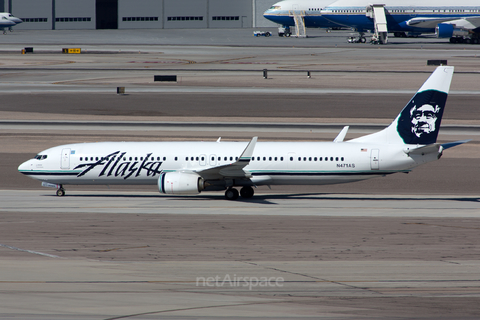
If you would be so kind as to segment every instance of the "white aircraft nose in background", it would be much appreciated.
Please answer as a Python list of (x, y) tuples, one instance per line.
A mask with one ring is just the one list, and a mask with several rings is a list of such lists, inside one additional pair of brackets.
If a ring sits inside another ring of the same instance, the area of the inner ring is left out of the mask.
[(22, 20), (21, 19), (14, 16), (10, 13), (7, 13), (6, 18), (7, 16), (7, 19), (15, 23), (16, 24), (22, 23), (24, 21)]
[[(16, 23), (8, 18), (7, 16), (3, 15), (0, 14), (0, 26), (1, 28), (10, 27), (16, 25)], [(21, 21), (20, 18), (19, 20)], [(17, 17), (16, 19), (18, 19)]]

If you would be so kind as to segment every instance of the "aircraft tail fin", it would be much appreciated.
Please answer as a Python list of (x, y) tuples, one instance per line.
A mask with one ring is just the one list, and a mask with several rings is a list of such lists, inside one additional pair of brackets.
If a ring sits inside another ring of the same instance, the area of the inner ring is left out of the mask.
[(354, 142), (370, 142), (394, 144), (405, 144), (426, 145), (434, 143), (437, 141), (438, 134), (453, 74), (454, 67), (450, 66), (439, 66), (431, 75), (403, 109), (394, 121), (385, 129), (379, 132), (355, 139), (349, 141)]

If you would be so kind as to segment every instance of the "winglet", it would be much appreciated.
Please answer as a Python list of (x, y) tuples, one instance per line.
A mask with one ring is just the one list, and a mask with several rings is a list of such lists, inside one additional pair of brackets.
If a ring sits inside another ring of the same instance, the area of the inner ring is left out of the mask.
[(252, 138), (252, 139), (247, 146), (241, 155), (238, 161), (241, 162), (246, 162), (244, 161), (250, 162), (258, 137), (256, 136)]
[(350, 126), (345, 126), (333, 141), (333, 142), (337, 143), (339, 142), (343, 142), (346, 135), (348, 131), (349, 127)]

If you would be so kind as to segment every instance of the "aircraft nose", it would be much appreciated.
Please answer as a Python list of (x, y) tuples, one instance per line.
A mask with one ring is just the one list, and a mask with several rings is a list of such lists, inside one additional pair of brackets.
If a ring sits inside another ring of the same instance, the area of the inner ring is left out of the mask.
[(18, 24), (23, 22), (24, 21), (19, 18), (12, 18), (12, 21), (17, 24)]
[(28, 160), (19, 165), (18, 170), (20, 173), (24, 173), (22, 172), (33, 170), (33, 164), (31, 160)]

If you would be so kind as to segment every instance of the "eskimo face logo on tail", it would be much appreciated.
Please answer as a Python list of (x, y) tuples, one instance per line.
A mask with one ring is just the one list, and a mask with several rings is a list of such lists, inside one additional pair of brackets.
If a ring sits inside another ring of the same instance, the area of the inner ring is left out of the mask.
[(411, 129), (413, 134), (419, 138), (424, 134), (429, 134), (436, 131), (436, 123), (440, 109), (438, 106), (433, 106), (429, 104), (425, 104), (420, 107), (415, 106), (410, 110), (410, 114), (412, 125)]
[(398, 123), (397, 130), (405, 144), (430, 144), (436, 142), (447, 97), (446, 93), (433, 90), (430, 90), (419, 93), (417, 93), (402, 111)]

